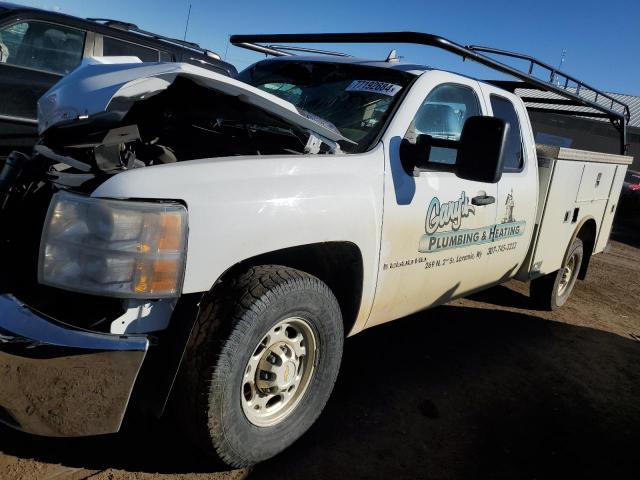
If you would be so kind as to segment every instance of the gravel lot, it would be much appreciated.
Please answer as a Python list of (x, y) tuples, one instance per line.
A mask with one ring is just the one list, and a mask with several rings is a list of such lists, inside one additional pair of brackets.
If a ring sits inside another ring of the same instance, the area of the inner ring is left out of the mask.
[(29, 478), (56, 479), (217, 479), (412, 478), (640, 478), (640, 472), (640, 327), (640, 238), (630, 229), (620, 242), (612, 242), (611, 252), (595, 257), (587, 281), (579, 283), (566, 306), (554, 313), (529, 310), (526, 285), (515, 282), (363, 333), (347, 341), (342, 370), (335, 391), (324, 414), (310, 432), (285, 453), (249, 471), (221, 471), (193, 450), (168, 423), (131, 424), (124, 433), (107, 437), (75, 440), (34, 438), (0, 427), (0, 478), (7, 480)]

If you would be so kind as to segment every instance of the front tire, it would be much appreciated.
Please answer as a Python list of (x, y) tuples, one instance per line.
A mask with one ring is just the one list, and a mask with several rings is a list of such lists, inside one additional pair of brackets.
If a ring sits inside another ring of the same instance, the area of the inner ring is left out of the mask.
[(531, 281), (530, 288), (530, 296), (534, 305), (538, 308), (545, 310), (556, 310), (566, 303), (575, 285), (582, 263), (584, 255), (583, 243), (581, 239), (576, 238), (569, 247), (562, 267), (557, 271)]
[(184, 391), (175, 392), (182, 398), (178, 412), (201, 448), (233, 467), (245, 467), (272, 457), (286, 448), (304, 434), (321, 413), (332, 391), (341, 361), (343, 342), (343, 324), (338, 302), (328, 287), (318, 279), (301, 271), (277, 266), (253, 267), (234, 280), (221, 297), (212, 299), (199, 316), (182, 370)]

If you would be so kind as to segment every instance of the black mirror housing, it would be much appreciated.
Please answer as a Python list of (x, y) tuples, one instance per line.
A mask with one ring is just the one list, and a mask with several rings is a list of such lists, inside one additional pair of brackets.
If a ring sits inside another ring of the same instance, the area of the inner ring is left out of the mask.
[(431, 136), (427, 135), (418, 135), (414, 143), (407, 139), (403, 139), (400, 145), (400, 157), (403, 168), (410, 175), (415, 176), (419, 174), (419, 168), (427, 162), (429, 158), (431, 149)]
[(504, 159), (504, 152), (509, 126), (504, 120), (495, 117), (483, 116), (474, 116), (467, 119), (462, 130), (459, 145), (456, 162), (456, 174), (459, 178), (486, 183), (496, 183), (501, 179)]

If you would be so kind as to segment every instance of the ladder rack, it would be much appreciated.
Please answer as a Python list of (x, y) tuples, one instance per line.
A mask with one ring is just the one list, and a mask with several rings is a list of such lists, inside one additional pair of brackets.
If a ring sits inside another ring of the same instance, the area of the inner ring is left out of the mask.
[[(608, 118), (620, 133), (621, 153), (625, 154), (627, 147), (626, 128), (630, 118), (630, 111), (628, 105), (597, 89), (539, 60), (527, 55), (486, 47), (472, 45), (464, 46), (439, 36), (420, 32), (365, 32), (359, 33), (287, 34), (232, 35), (229, 41), (236, 46), (275, 56), (285, 56), (290, 55), (289, 51), (304, 51), (346, 56), (337, 52), (315, 51), (298, 47), (285, 47), (278, 45), (263, 45), (261, 44), (300, 43), (401, 43), (429, 46), (441, 49), (478, 63), (497, 71), (517, 78), (521, 82), (495, 82), (504, 88), (508, 88), (514, 91), (518, 88), (532, 89), (554, 93), (561, 97), (560, 99), (526, 99), (538, 103), (579, 106), (594, 110), (594, 112), (577, 112), (558, 110), (553, 113)], [(528, 62), (528, 68), (520, 69), (497, 60), (489, 55), (521, 60)], [(535, 69), (546, 71), (546, 78), (541, 78), (535, 75)]]

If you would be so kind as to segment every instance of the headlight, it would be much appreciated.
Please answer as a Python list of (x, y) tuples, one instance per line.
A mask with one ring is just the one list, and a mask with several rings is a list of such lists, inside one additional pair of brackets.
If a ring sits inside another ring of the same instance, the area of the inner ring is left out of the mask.
[(59, 288), (98, 295), (131, 298), (158, 298), (179, 296), (181, 289), (186, 257), (187, 213), (183, 206), (175, 203), (158, 203), (97, 199), (64, 192), (54, 194), (48, 212), (41, 243), (38, 273), (40, 283)]

